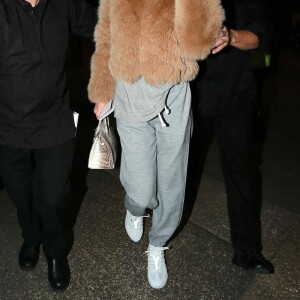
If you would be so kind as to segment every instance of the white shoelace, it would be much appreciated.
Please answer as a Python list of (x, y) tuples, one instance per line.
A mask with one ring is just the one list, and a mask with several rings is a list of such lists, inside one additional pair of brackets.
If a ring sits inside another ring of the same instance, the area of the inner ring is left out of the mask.
[(146, 254), (151, 257), (150, 262), (151, 268), (155, 270), (155, 271), (159, 271), (161, 268), (162, 262), (164, 259), (164, 250), (168, 250), (170, 248), (168, 247), (154, 247), (156, 248), (152, 248), (149, 250), (145, 251)]
[(131, 220), (130, 218), (131, 223), (135, 230), (136, 230), (140, 229), (142, 225), (143, 219), (144, 218), (150, 217), (150, 216), (148, 213), (147, 215), (139, 217), (131, 216)]

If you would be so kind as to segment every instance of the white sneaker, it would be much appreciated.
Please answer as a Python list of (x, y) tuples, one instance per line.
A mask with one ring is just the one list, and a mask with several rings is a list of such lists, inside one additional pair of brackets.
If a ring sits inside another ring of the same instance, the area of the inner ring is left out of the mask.
[(149, 243), (148, 249), (146, 252), (148, 255), (148, 279), (150, 286), (156, 289), (158, 289), (162, 288), (166, 285), (168, 278), (167, 268), (166, 266), (164, 254), (164, 250), (170, 249), (167, 247), (156, 247), (150, 244)]
[(125, 228), (128, 235), (134, 242), (138, 242), (141, 238), (143, 233), (143, 218), (145, 217), (149, 217), (149, 215), (147, 215), (139, 217), (133, 216), (127, 209), (127, 212), (125, 220)]

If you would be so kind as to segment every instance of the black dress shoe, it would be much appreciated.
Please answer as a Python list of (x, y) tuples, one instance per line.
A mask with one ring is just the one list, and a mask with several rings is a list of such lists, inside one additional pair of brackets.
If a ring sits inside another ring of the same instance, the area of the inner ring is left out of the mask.
[(251, 252), (235, 253), (232, 259), (233, 264), (242, 268), (245, 270), (251, 270), (257, 273), (266, 274), (273, 274), (274, 272), (274, 267), (272, 263), (264, 258), (264, 256), (259, 252), (253, 251)]
[(30, 271), (34, 269), (37, 264), (39, 257), (40, 246), (35, 247), (29, 246), (24, 243), (23, 244), (19, 253), (19, 266), (21, 270), (26, 271)]
[(56, 259), (50, 258), (47, 257), (48, 267), (48, 280), (51, 287), (54, 291), (61, 292), (65, 291), (69, 285), (70, 281), (70, 270), (67, 258), (65, 257)]

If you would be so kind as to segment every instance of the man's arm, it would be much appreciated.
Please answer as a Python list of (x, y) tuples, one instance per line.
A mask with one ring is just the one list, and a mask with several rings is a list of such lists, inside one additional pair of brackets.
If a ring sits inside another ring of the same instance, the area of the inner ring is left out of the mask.
[(259, 44), (259, 39), (257, 35), (250, 31), (244, 30), (235, 30), (231, 29), (229, 30), (230, 34), (230, 45), (239, 49), (244, 50), (250, 50), (258, 48)]
[(257, 35), (250, 31), (246, 30), (239, 30), (229, 29), (225, 26), (224, 26), (214, 44), (214, 48), (213, 49), (212, 54), (215, 54), (219, 52), (227, 46), (230, 45), (237, 48), (241, 50), (250, 50), (258, 48), (259, 44), (259, 39)]
[(85, 37), (93, 41), (94, 30), (97, 22), (97, 6), (93, 5), (93, 2), (86, 0), (69, 0), (69, 17), (71, 32), (78, 36)]
[(271, 35), (272, 29), (271, 31), (272, 24), (270, 11), (265, 1), (263, 0), (253, 0), (246, 2), (241, 6), (237, 6), (237, 9), (243, 9), (242, 17), (237, 28), (228, 28), (225, 26), (223, 26), (217, 39), (215, 40), (213, 54), (217, 53), (227, 46), (230, 45), (241, 50), (250, 50), (258, 48), (262, 49), (268, 46), (270, 41)]
[(113, 99), (115, 88), (116, 83), (111, 73), (109, 68), (110, 50), (111, 46), (110, 27), (110, 0), (101, 0), (100, 5), (98, 12), (99, 16), (98, 19), (98, 23), (95, 30), (94, 39), (96, 43), (94, 52), (91, 61), (91, 74), (88, 86), (88, 94), (90, 102), (96, 103), (94, 112), (98, 118), (106, 103)]

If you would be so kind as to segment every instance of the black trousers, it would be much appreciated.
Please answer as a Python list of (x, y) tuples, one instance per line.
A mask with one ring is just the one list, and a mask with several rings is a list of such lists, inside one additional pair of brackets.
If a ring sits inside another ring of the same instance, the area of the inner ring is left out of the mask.
[[(212, 115), (207, 115), (199, 114), (197, 127), (194, 133), (193, 140), (196, 140), (199, 145), (197, 150), (198, 158), (206, 154), (214, 132), (216, 136), (218, 144), (221, 165), (225, 183), (232, 246), (236, 252), (247, 251), (261, 251), (260, 234), (260, 227), (259, 216), (257, 215), (256, 200), (253, 193), (250, 166), (250, 154), (252, 141), (253, 125), (253, 113), (256, 113), (254, 102), (252, 98), (243, 97), (235, 108), (232, 108), (232, 112), (228, 113)], [(203, 169), (203, 165), (199, 168)]]
[(72, 164), (74, 148), (74, 139), (58, 146), (41, 149), (33, 149), (17, 148), (8, 146), (0, 145), (0, 176), (3, 181), (9, 196), (13, 201), (16, 206), (19, 224), (20, 225), (24, 242), (30, 246), (37, 246), (42, 243), (45, 254), (52, 258), (57, 258), (68, 255), (69, 247), (66, 227), (68, 218), (69, 186), (69, 177)]

